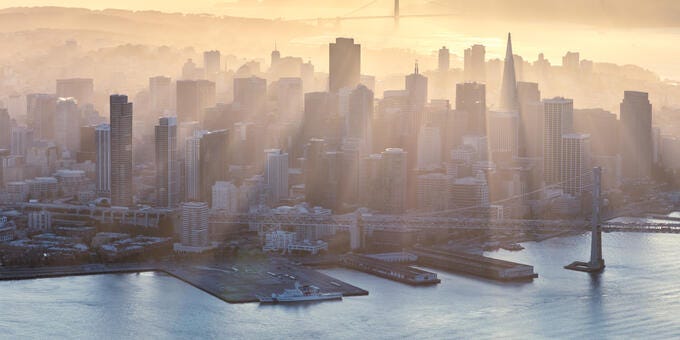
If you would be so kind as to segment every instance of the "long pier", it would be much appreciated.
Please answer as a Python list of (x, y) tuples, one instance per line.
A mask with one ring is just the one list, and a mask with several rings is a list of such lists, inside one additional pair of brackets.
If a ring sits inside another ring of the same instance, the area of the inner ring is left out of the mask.
[(437, 284), (441, 282), (436, 273), (429, 272), (398, 263), (387, 262), (372, 257), (354, 254), (348, 254), (343, 256), (340, 262), (343, 266), (392, 280), (413, 285), (426, 285)]

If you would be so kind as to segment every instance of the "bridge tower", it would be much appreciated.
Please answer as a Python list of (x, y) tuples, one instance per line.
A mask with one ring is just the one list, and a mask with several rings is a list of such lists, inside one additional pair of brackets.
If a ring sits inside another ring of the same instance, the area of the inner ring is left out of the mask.
[(592, 210), (591, 227), (591, 254), (589, 262), (583, 262), (577, 261), (564, 267), (565, 269), (594, 273), (599, 273), (603, 271), (605, 267), (605, 263), (602, 254), (602, 234), (600, 224), (600, 209), (601, 199), (600, 195), (601, 191), (601, 173), (602, 169), (596, 166), (593, 170)]
[(395, 27), (398, 27), (399, 25), (400, 9), (400, 5), (399, 0), (394, 0), (394, 17)]

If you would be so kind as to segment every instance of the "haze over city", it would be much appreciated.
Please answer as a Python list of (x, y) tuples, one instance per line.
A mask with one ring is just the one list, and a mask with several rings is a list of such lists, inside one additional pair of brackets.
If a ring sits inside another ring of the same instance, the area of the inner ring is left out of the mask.
[(402, 0), (305, 1), (301, 0), (94, 1), (0, 1), (0, 125), (0, 306), (0, 327), (12, 338), (128, 337), (142, 335), (161, 338), (469, 338), (679, 337), (680, 331), (676, 260), (680, 229), (680, 77), (680, 5), (674, 1)]

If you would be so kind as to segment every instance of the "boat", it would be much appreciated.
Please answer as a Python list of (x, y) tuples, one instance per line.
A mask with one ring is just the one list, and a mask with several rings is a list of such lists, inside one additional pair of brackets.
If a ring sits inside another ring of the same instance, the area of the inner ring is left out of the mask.
[(503, 249), (510, 251), (520, 251), (526, 248), (520, 245), (521, 244), (513, 243), (511, 244), (507, 244), (502, 246)]
[(301, 302), (312, 301), (333, 300), (342, 299), (342, 293), (338, 292), (321, 293), (318, 287), (311, 285), (301, 285), (299, 282), (295, 282), (295, 287), (292, 289), (285, 289), (283, 293), (279, 294), (274, 293), (270, 296), (257, 296), (261, 304), (262, 303), (282, 303)]

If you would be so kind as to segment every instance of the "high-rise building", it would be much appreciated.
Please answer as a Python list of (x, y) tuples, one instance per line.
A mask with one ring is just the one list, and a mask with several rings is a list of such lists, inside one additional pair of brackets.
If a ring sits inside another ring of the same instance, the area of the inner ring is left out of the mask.
[(518, 155), (519, 129), (519, 117), (518, 112), (502, 112), (490, 111), (488, 117), (488, 141), (492, 159), (495, 162), (502, 160), (511, 160)]
[(29, 94), (26, 96), (27, 100), (27, 124), (34, 132), (36, 139), (41, 139), (50, 140), (54, 139), (54, 122), (56, 111), (56, 107), (57, 97), (52, 94)]
[(133, 104), (129, 102), (127, 95), (110, 95), (110, 123), (111, 171), (110, 175), (111, 189), (111, 204), (115, 206), (133, 206), (133, 191), (132, 187), (133, 179), (132, 167), (133, 169), (132, 138)]
[(562, 67), (566, 70), (570, 72), (575, 72), (579, 70), (580, 66), (580, 54), (577, 52), (567, 52), (563, 58), (562, 59)]
[(298, 122), (302, 120), (303, 106), (303, 82), (301, 78), (282, 78), (277, 81), (276, 90), (277, 105), (279, 112), (279, 118), (284, 121), (291, 122)]
[(441, 72), (445, 72), (449, 71), (450, 65), (450, 54), (449, 49), (444, 46), (439, 50), (438, 55), (438, 71)]
[(485, 51), (485, 47), (482, 45), (474, 45), (464, 51), (464, 80), (467, 82), (473, 82), (486, 83), (486, 72)]
[(110, 125), (106, 124), (102, 124), (95, 128), (94, 138), (94, 142), (96, 149), (96, 159), (95, 186), (96, 194), (100, 197), (110, 197), (111, 191), (111, 134)]
[(265, 152), (265, 184), (268, 186), (270, 202), (275, 203), (279, 202), (280, 200), (288, 197), (289, 186), (288, 185), (288, 177), (289, 163), (288, 154), (283, 152), (279, 149), (267, 149)]
[(591, 172), (590, 136), (586, 134), (570, 133), (562, 136), (562, 187), (565, 193), (577, 196), (587, 189), (591, 181)]
[(384, 204), (383, 209), (386, 213), (397, 214), (405, 212), (407, 202), (407, 152), (398, 148), (389, 148), (381, 153), (382, 173), (384, 184), (383, 188), (384, 192)]
[(201, 167), (200, 158), (200, 144), (202, 135), (206, 133), (205, 131), (197, 131), (195, 135), (185, 138), (185, 157), (184, 155), (185, 171), (184, 175), (185, 191), (184, 196), (187, 201), (197, 201), (201, 199), (200, 165)]
[(215, 182), (227, 180), (228, 172), (228, 156), (227, 152), (229, 145), (229, 130), (216, 130), (204, 134), (200, 140), (200, 153), (199, 157), (200, 163), (199, 169), (200, 195), (203, 201), (211, 203), (212, 196), (211, 189)]
[(473, 134), (483, 136), (487, 135), (486, 110), (486, 88), (484, 84), (478, 83), (464, 83), (456, 85), (456, 110), (465, 113), (467, 125), (464, 134)]
[(405, 88), (408, 93), (409, 99), (409, 108), (410, 118), (408, 123), (409, 125), (409, 130), (411, 135), (415, 135), (423, 122), (423, 117), (425, 105), (427, 104), (428, 98), (428, 78), (420, 74), (418, 65), (416, 62), (414, 73), (405, 77)]
[(211, 209), (216, 210), (220, 210), (229, 213), (239, 213), (239, 208), (240, 192), (238, 187), (235, 186), (232, 182), (218, 181), (212, 188), (212, 202)]
[(29, 128), (21, 126), (22, 127), (13, 127), (11, 130), (11, 155), (17, 155), (26, 156), (29, 149), (33, 144), (34, 138), (35, 138), (33, 130)]
[(158, 76), (149, 78), (149, 88), (150, 108), (152, 113), (158, 114), (163, 112), (163, 111), (171, 109), (172, 105), (171, 101), (172, 95), (172, 85), (171, 78), (162, 76)]
[(561, 170), (562, 152), (562, 135), (573, 132), (573, 100), (562, 98), (547, 99), (543, 101), (544, 107), (544, 125), (543, 148), (544, 170), (544, 179), (546, 184), (552, 184), (559, 183), (562, 178)]
[(319, 138), (323, 137), (322, 131), (324, 131), (326, 121), (330, 115), (330, 107), (332, 102), (331, 98), (332, 96), (327, 92), (312, 92), (310, 93), (306, 93), (304, 97), (305, 98), (303, 122), (303, 141), (307, 141), (312, 138)]
[(181, 231), (180, 238), (182, 246), (189, 247), (205, 247), (209, 246), (208, 224), (209, 212), (208, 204), (204, 202), (188, 202), (181, 205)]
[(430, 173), (419, 175), (417, 178), (416, 190), (417, 202), (417, 206), (419, 210), (428, 211), (437, 211), (449, 209), (449, 203), (451, 199), (451, 182), (455, 179), (451, 176), (440, 173)]
[(68, 151), (71, 158), (75, 158), (77, 153), (80, 149), (80, 120), (81, 120), (79, 108), (74, 98), (59, 98), (57, 102), (55, 121), (55, 141), (62, 151)]
[(442, 163), (442, 141), (440, 128), (438, 126), (434, 126), (430, 124), (426, 124), (422, 126), (418, 135), (417, 166), (420, 169), (427, 169), (440, 167)]
[(543, 124), (543, 106), (541, 102), (541, 95), (537, 83), (523, 82), (518, 82), (517, 86), (520, 108), (519, 155), (525, 157), (531, 157), (533, 158), (542, 156)]
[(178, 122), (193, 121), (203, 121), (203, 111), (207, 108), (215, 106), (216, 102), (216, 92), (215, 83), (207, 80), (181, 80), (177, 82), (177, 88), (176, 105)]
[(0, 107), (0, 149), (5, 149), (9, 150), (11, 146), (11, 119), (8, 110)]
[(206, 51), (203, 53), (204, 61), (204, 67), (206, 75), (204, 76), (209, 80), (215, 82), (221, 70), (221, 56), (220, 51), (216, 50)]
[(345, 120), (345, 125), (346, 137), (359, 139), (361, 144), (360, 153), (366, 155), (371, 153), (372, 149), (372, 122), (374, 110), (374, 93), (365, 86), (360, 85), (352, 91), (349, 97), (349, 110)]
[(508, 32), (507, 48), (504, 63), (503, 75), (500, 93), (499, 111), (508, 112), (519, 112), (519, 102), (517, 90), (515, 68), (514, 58), (512, 48), (511, 36)]
[(627, 179), (640, 179), (651, 175), (653, 155), (652, 126), (652, 106), (648, 98), (648, 94), (643, 92), (629, 91), (625, 91), (623, 100), (620, 106), (620, 120), (621, 124), (620, 137), (620, 141), (623, 171), (623, 177)]
[(96, 125), (89, 125), (87, 126), (82, 126), (79, 128), (80, 134), (79, 132), (80, 140), (79, 151), (76, 155), (76, 163), (83, 163), (89, 161), (96, 164), (96, 146), (94, 142), (95, 140), (95, 135)]
[(56, 82), (56, 96), (59, 98), (74, 98), (79, 107), (94, 103), (94, 83), (93, 79), (81, 78), (73, 78), (71, 79), (58, 79)]
[(267, 81), (264, 79), (252, 76), (247, 78), (234, 78), (233, 82), (234, 86), (234, 105), (238, 106), (246, 117), (254, 117), (265, 113), (267, 97)]
[(159, 119), (159, 124), (155, 126), (155, 157), (157, 205), (163, 207), (174, 208), (179, 202), (179, 163), (177, 155), (177, 126), (175, 117), (163, 117)]
[(451, 185), (451, 202), (455, 208), (470, 207), (484, 208), (489, 206), (489, 187), (487, 181), (482, 174), (475, 177), (465, 177), (456, 179)]
[(325, 161), (326, 145), (325, 140), (312, 138), (306, 146), (304, 158), (304, 171), (305, 193), (305, 201), (313, 206), (324, 206), (326, 202), (326, 190), (327, 166)]
[(337, 38), (335, 43), (329, 44), (329, 92), (336, 93), (342, 88), (354, 88), (360, 83), (361, 57), (361, 44), (354, 44), (354, 39), (346, 38)]

